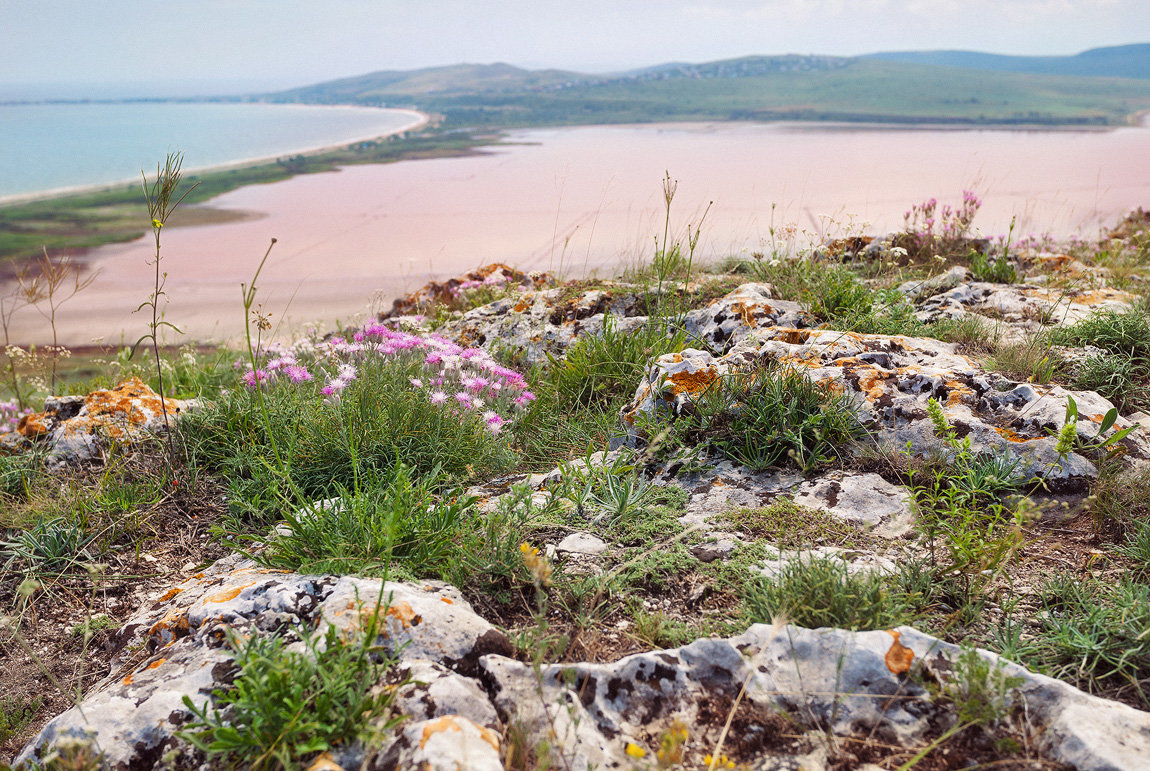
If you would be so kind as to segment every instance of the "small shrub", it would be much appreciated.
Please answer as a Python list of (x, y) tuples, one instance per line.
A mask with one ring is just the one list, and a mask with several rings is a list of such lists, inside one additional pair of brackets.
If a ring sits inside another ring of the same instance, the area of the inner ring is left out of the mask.
[(332, 625), (324, 635), (302, 632), (303, 652), (292, 650), (281, 635), (265, 637), (255, 634), (245, 641), (233, 632), (228, 639), (239, 670), (231, 689), (213, 691), (213, 702), (199, 707), (186, 695), (183, 703), (196, 717), (180, 735), (199, 749), (233, 767), (257, 769), (305, 768), (310, 757), (339, 745), (349, 743), (369, 733), (391, 729), (399, 720), (389, 714), (394, 690), (376, 687), (393, 661), (369, 644), (375, 633), (374, 622), (369, 625), (362, 640), (346, 641)]
[(338, 498), (309, 506), (287, 518), (290, 534), (276, 536), (257, 557), (260, 562), (273, 567), (313, 574), (358, 574), (381, 575), (393, 568), (412, 578), (439, 577), (445, 570), (445, 564), (455, 556), (455, 541), (461, 517), (475, 503), (473, 498), (450, 495), (437, 502), (432, 493), (436, 480), (431, 474), (414, 479), (406, 466), (397, 463), (380, 479), (372, 480), (368, 489), (343, 492)]
[(811, 281), (804, 287), (801, 297), (810, 312), (824, 322), (839, 318), (854, 318), (866, 316), (871, 313), (874, 303), (874, 295), (868, 288), (859, 283), (856, 277), (847, 268), (839, 266), (827, 266), (817, 274), (817, 278)]
[(988, 259), (986, 255), (980, 252), (973, 252), (970, 257), (969, 267), (974, 277), (981, 281), (995, 283), (1013, 284), (1019, 279), (1015, 268), (1003, 255), (993, 259)]
[(1007, 719), (1014, 700), (1014, 691), (1026, 681), (1023, 677), (1006, 675), (1004, 663), (1000, 661), (992, 663), (973, 649), (968, 648), (963, 650), (953, 665), (952, 676), (939, 688), (939, 696), (952, 703), (959, 724), (967, 726), (993, 726)]

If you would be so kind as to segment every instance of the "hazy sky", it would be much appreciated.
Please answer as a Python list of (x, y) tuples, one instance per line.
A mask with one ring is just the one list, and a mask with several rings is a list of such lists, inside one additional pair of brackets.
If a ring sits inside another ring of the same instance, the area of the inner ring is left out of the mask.
[(815, 53), (849, 55), (886, 50), (957, 48), (1014, 54), (1063, 55), (1093, 47), (1150, 41), (1150, 0), (697, 0), (210, 0), (0, 0), (0, 97), (15, 84), (32, 84), (32, 91), (45, 90), (49, 84), (76, 84), (98, 96), (117, 91), (151, 92), (240, 91), (292, 86), (382, 69), (404, 69), (464, 62), (506, 62), (527, 67), (554, 67), (591, 72), (621, 70), (671, 61), (704, 61), (752, 54)]

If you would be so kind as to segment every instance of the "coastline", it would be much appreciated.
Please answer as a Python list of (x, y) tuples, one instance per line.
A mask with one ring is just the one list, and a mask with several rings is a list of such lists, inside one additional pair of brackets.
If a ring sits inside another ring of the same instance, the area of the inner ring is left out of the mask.
[[(186, 168), (182, 171), (186, 175), (200, 175), (239, 170), (268, 163), (287, 156), (298, 156), (313, 157), (337, 151), (357, 143), (382, 140), (388, 137), (422, 128), (430, 123), (432, 117), (416, 110), (401, 108), (378, 108), (348, 105), (306, 105), (294, 103), (279, 105), (287, 108), (299, 106), (337, 110), (356, 109), (385, 109), (391, 112), (409, 114), (412, 119), (410, 123), (384, 133), (374, 133), (334, 143), (315, 145), (278, 153), (247, 157), (225, 163)], [(139, 184), (139, 179), (133, 178), (96, 184), (72, 186), (0, 196), (0, 207), (51, 201), (79, 196), (115, 192), (127, 186)]]

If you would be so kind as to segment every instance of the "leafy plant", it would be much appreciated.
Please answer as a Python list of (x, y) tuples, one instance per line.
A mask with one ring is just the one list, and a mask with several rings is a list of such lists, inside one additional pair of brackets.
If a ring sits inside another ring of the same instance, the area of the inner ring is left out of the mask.
[(302, 651), (293, 650), (283, 636), (252, 636), (245, 640), (233, 631), (227, 637), (239, 671), (231, 688), (213, 691), (213, 701), (197, 706), (188, 695), (182, 701), (195, 718), (179, 735), (209, 755), (237, 767), (256, 769), (290, 769), (304, 767), (313, 755), (356, 740), (370, 733), (391, 730), (401, 719), (389, 713), (395, 690), (375, 687), (395, 661), (373, 645), (377, 622), (369, 623), (361, 639), (347, 640), (331, 625), (323, 635), (301, 630)]
[(175, 446), (165, 401), (163, 369), (161, 365), (158, 334), (165, 326), (180, 334), (180, 330), (173, 324), (165, 320), (162, 305), (167, 303), (164, 289), (167, 273), (161, 271), (161, 232), (175, 208), (183, 201), (196, 185), (190, 187), (177, 197), (181, 180), (182, 154), (169, 152), (162, 166), (158, 163), (156, 177), (149, 187), (146, 176), (141, 173), (144, 193), (150, 217), (155, 249), (152, 263), (154, 270), (153, 290), (148, 299), (137, 307), (136, 312), (148, 307), (151, 312), (149, 332), (141, 336), (132, 347), (132, 353), (146, 340), (151, 342), (155, 361), (163, 419), (168, 442), (168, 452), (169, 462), (175, 462)]
[(55, 573), (66, 572), (78, 563), (88, 561), (91, 557), (86, 548), (92, 540), (80, 525), (60, 517), (42, 519), (28, 529), (18, 532), (11, 540), (0, 543), (0, 556), (6, 557), (5, 568), (17, 563), (22, 563), (35, 572)]

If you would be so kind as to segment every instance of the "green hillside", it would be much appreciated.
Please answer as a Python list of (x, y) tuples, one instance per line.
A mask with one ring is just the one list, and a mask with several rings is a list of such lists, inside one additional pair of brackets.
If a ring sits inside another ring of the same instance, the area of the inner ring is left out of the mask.
[(934, 65), (1037, 74), (1150, 79), (1150, 44), (1134, 44), (1091, 49), (1072, 56), (1013, 56), (958, 50), (881, 52), (862, 57), (881, 60), (926, 65)]
[(608, 77), (556, 71), (528, 71), (505, 65), (464, 65), (403, 73), (387, 72), (324, 83), (271, 95), (271, 100), (415, 107), (445, 116), (445, 126), (493, 127), (690, 120), (821, 120), (981, 124), (1116, 125), (1130, 122), (1134, 114), (1150, 108), (1150, 82), (1133, 79), (1040, 75), (824, 56), (747, 57), (698, 65), (676, 64)]

